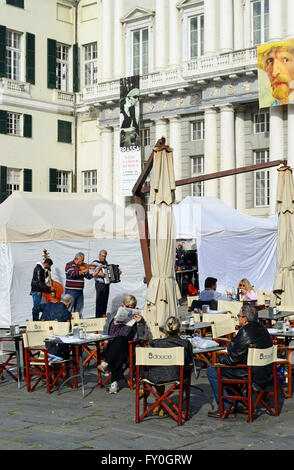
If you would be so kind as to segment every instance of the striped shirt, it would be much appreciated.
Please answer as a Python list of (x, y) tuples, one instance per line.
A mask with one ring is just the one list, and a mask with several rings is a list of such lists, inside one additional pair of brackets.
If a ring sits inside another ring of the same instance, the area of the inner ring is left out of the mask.
[(65, 288), (67, 289), (76, 290), (82, 291), (84, 287), (84, 278), (91, 279), (92, 275), (87, 272), (80, 274), (80, 267), (73, 262), (75, 261), (71, 261), (66, 264), (65, 268), (66, 278)]

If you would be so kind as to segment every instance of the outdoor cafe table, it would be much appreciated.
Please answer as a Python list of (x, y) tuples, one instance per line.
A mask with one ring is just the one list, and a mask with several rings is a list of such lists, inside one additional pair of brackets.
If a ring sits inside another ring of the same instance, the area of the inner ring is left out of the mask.
[(286, 317), (293, 315), (294, 315), (294, 312), (284, 311), (278, 311), (275, 315), (271, 310), (267, 309), (264, 309), (266, 310), (259, 310), (258, 313), (258, 318), (261, 319), (269, 320), (273, 320), (278, 321), (276, 320), (281, 320)]
[[(194, 364), (194, 371), (196, 379), (198, 379), (201, 369), (204, 362), (209, 368), (212, 364), (213, 354), (214, 353), (218, 351), (224, 351), (227, 349), (226, 348), (219, 346), (215, 346), (206, 348), (193, 347)], [(197, 363), (202, 362), (202, 364), (198, 369), (197, 367)], [(208, 355), (206, 354), (212, 355), (211, 359), (205, 355)]]
[(269, 328), (268, 330), (270, 335), (273, 336), (280, 337), (284, 337), (285, 339), (285, 345), (288, 346), (291, 339), (294, 339), (294, 330), (286, 332), (280, 331), (274, 328)]
[[(14, 341), (15, 346), (16, 360), (17, 374), (17, 378), (9, 371), (8, 373), (16, 380), (18, 384), (18, 388), (20, 388), (20, 383), (22, 375), (21, 371), (20, 352), (20, 343), (22, 340), (22, 334), (20, 333), (18, 334), (13, 334), (15, 335), (7, 334), (3, 335), (2, 333), (0, 336), (0, 342), (5, 341)], [(3, 370), (3, 371), (9, 366), (10, 360), (9, 360)], [(9, 355), (9, 352), (7, 352), (7, 355)]]
[(211, 327), (211, 323), (209, 322), (195, 322), (194, 325), (190, 326), (191, 325), (183, 325), (183, 322), (181, 325), (181, 331), (186, 332), (190, 331), (194, 332), (197, 330), (199, 330), (209, 328)]
[(97, 351), (97, 358), (98, 358), (97, 362), (99, 365), (100, 351), (100, 343), (101, 343), (114, 337), (113, 336), (107, 335), (95, 335), (97, 338), (91, 337), (80, 339), (68, 336), (59, 335), (54, 338), (49, 338), (49, 341), (55, 343), (60, 343), (67, 344), (74, 347), (78, 347), (79, 362), (80, 372), (78, 375), (74, 375), (67, 378), (59, 387), (58, 392), (59, 392), (62, 386), (68, 381), (75, 377), (80, 377), (81, 383), (82, 395), (84, 399), (85, 394), (84, 379), (84, 374), (83, 359), (82, 355), (83, 351), (83, 345), (88, 344), (95, 343)]

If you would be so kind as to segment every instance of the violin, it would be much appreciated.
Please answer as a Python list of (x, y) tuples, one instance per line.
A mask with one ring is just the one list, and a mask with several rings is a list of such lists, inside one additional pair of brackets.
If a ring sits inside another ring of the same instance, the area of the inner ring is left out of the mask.
[[(56, 281), (52, 280), (51, 270), (48, 269), (48, 281), (47, 285), (51, 287), (51, 289), (52, 289), (50, 293), (44, 292), (43, 291), (42, 295), (46, 300), (46, 302), (51, 302), (55, 303), (60, 302), (62, 293), (63, 293), (63, 286), (59, 283)], [(48, 257), (49, 259), (49, 254), (47, 250), (45, 248), (43, 251), (43, 258), (44, 262)]]

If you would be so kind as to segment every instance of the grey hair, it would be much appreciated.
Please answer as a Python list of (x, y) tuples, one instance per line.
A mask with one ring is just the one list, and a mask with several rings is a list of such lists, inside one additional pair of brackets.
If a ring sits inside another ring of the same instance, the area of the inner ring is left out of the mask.
[(75, 255), (74, 259), (79, 259), (83, 257), (84, 257), (84, 253), (83, 252), (79, 252)]
[(164, 333), (167, 335), (179, 335), (181, 326), (178, 318), (174, 316), (170, 316), (166, 321), (164, 328)]
[(69, 294), (62, 294), (61, 297), (61, 302), (65, 304), (72, 303), (73, 301), (73, 297)]
[(105, 255), (107, 255), (107, 251), (104, 249), (103, 249), (99, 251), (99, 255), (103, 253), (105, 253)]
[(248, 322), (257, 322), (258, 320), (258, 313), (256, 308), (247, 304), (246, 304), (242, 306), (242, 316), (246, 317), (248, 320)]

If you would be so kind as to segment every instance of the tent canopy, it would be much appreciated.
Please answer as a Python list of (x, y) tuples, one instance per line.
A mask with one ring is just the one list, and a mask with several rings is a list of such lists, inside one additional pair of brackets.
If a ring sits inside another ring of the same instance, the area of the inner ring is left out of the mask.
[[(43, 249), (47, 249), (53, 261), (52, 278), (65, 286), (65, 264), (72, 260), (77, 252), (84, 252), (86, 263), (97, 259), (100, 249), (106, 249), (108, 253), (107, 259), (109, 263), (118, 264), (122, 271), (121, 282), (111, 285), (108, 307), (108, 311), (113, 311), (120, 305), (124, 295), (131, 294), (136, 296), (139, 307), (144, 308), (146, 286), (144, 282), (144, 271), (137, 229), (137, 222), (134, 209), (116, 206), (96, 193), (37, 193), (15, 192), (5, 201), (0, 206), (0, 328), (17, 323), (24, 325), (26, 319), (32, 319), (32, 298), (29, 293), (33, 270), (38, 262), (42, 262)], [(95, 281), (86, 279), (84, 293), (85, 303), (83, 317), (95, 317)]]
[(254, 217), (240, 212), (228, 206), (215, 197), (192, 197), (188, 196), (174, 208), (178, 239), (195, 239), (197, 246), (200, 290), (204, 285), (205, 278), (209, 276), (218, 278), (218, 290), (230, 290), (235, 287), (242, 278), (247, 278), (258, 289), (272, 289), (275, 275), (276, 265), (277, 217), (263, 218)]

